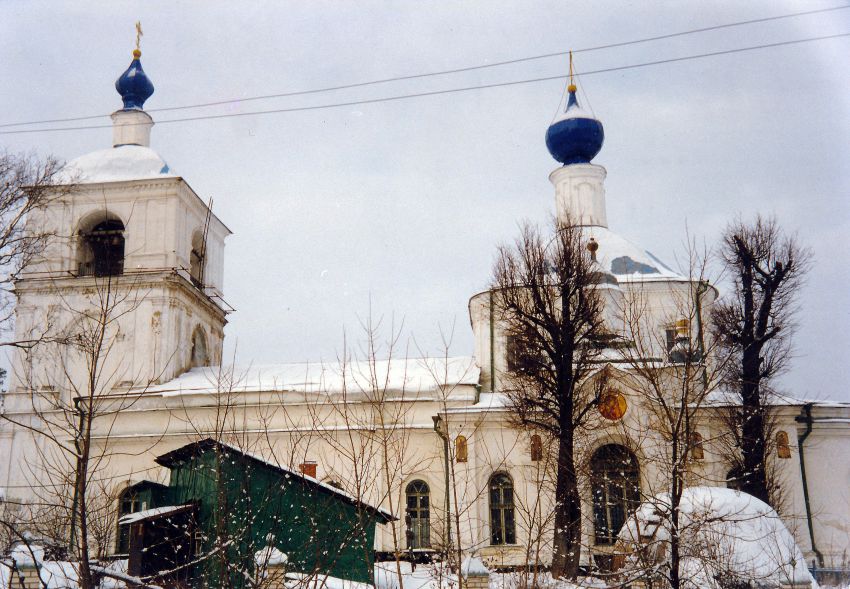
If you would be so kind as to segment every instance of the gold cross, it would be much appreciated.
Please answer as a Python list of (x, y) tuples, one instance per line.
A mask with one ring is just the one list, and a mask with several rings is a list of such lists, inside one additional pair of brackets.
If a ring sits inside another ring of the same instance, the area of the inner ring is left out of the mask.
[(140, 51), (140, 40), (143, 35), (143, 31), (142, 30), (140, 21), (137, 21), (135, 26), (136, 28), (136, 49)]

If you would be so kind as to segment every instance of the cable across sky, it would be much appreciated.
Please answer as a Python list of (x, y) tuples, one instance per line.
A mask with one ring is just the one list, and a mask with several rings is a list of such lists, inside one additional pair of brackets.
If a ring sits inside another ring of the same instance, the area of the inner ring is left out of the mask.
[[(425, 73), (398, 76), (341, 85), (271, 94), (237, 98), (185, 105), (147, 109), (150, 113), (184, 110), (271, 99), (322, 93), (388, 83), (467, 72), (568, 55), (570, 50), (555, 52), (518, 58), (490, 63)], [(828, 8), (811, 10), (715, 25), (659, 35), (572, 50), (572, 54), (578, 54), (662, 40), (700, 33), (797, 17), (848, 9), (850, 5), (843, 5)], [(42, 124), (91, 120), (109, 116), (105, 114), (49, 119), (11, 123), (0, 123), (0, 128)]]
[[(540, 77), (414, 93), (317, 105), (261, 110), (238, 113), (229, 113), (213, 115), (202, 115), (161, 120), (157, 121), (158, 125), (172, 123), (221, 119), (326, 109), (390, 102), (409, 99), (495, 88), (566, 79), (568, 74)], [(832, 39), (850, 37), (850, 32), (804, 38), (730, 49), (686, 56), (669, 58), (620, 66), (616, 66), (583, 72), (580, 76), (589, 76), (613, 72), (739, 53)], [(111, 128), (111, 124), (0, 131), (0, 135), (24, 134)]]

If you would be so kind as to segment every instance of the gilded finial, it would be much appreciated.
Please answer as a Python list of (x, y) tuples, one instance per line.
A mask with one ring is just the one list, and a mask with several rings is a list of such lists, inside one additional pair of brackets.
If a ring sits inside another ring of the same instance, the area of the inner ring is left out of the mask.
[(140, 21), (137, 21), (135, 25), (136, 31), (136, 46), (133, 51), (133, 55), (135, 59), (141, 58), (140, 43), (141, 38), (143, 35), (143, 33)]
[(568, 92), (576, 92), (577, 88), (574, 82), (573, 59), (572, 51), (570, 49), (569, 54), (569, 78), (570, 82), (568, 86)]
[(599, 245), (594, 238), (595, 237), (590, 237), (590, 238), (586, 246), (587, 249), (590, 253), (592, 261), (596, 261), (596, 253), (599, 249)]

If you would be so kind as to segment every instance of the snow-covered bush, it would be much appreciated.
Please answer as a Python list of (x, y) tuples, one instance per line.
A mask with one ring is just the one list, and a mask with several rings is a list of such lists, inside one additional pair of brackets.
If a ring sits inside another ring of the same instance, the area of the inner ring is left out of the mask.
[(18, 543), (11, 548), (9, 559), (0, 562), (0, 589), (13, 589), (21, 585), (17, 577), (26, 571), (30, 571), (38, 577), (37, 581), (40, 587), (47, 589), (77, 589), (78, 570), (74, 563), (62, 561), (44, 560), (45, 549), (40, 545), (25, 543)]
[[(679, 509), (680, 564), (679, 575), (684, 587), (696, 589), (779, 588), (782, 584), (817, 588), (817, 584), (808, 570), (802, 552), (776, 512), (764, 502), (745, 493), (718, 487), (692, 487), (684, 490)], [(652, 580), (660, 587), (669, 576), (671, 563), (671, 498), (665, 492), (645, 501), (625, 524), (619, 534), (619, 544), (629, 554), (623, 572), (625, 577)]]

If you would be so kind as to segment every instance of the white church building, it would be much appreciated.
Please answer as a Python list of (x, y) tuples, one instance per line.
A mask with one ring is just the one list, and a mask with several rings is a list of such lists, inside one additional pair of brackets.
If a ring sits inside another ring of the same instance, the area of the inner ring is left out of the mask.
[[(0, 484), (5, 500), (29, 501), (67, 494), (68, 445), (84, 420), (90, 420), (92, 447), (91, 497), (122, 515), (147, 507), (138, 492), (140, 482), (166, 483), (167, 472), (154, 458), (200, 438), (216, 437), (256, 455), (329, 483), (394, 513), (399, 521), (379, 527), (375, 549), (386, 554), (398, 548), (421, 556), (445, 546), (449, 537), (497, 568), (547, 560), (551, 539), (552, 494), (547, 486), (547, 453), (541, 438), (511, 427), (512, 411), (502, 389), (509, 370), (504, 326), (490, 311), (490, 291), (471, 295), (469, 310), (475, 345), (469, 357), (370, 359), (332, 364), (222, 365), (222, 347), (228, 312), (223, 283), (227, 226), (151, 146), (152, 117), (142, 109), (153, 89), (135, 52), (132, 63), (115, 84), (124, 106), (113, 114), (113, 145), (68, 162), (55, 198), (29, 220), (32, 229), (57, 235), (16, 281), (16, 341), (31, 343), (17, 349), (0, 421)], [(850, 406), (838, 403), (787, 401), (777, 407), (777, 445), (770, 458), (780, 478), (784, 497), (783, 519), (811, 564), (839, 566), (850, 557)], [(599, 246), (595, 254), (616, 297), (639, 291), (648, 299), (646, 325), (674, 340), (680, 294), (694, 290), (696, 280), (676, 272), (645, 250), (608, 228), (604, 167), (590, 162), (602, 143), (601, 123), (580, 108), (572, 91), (559, 118), (550, 126), (550, 151), (573, 149), (577, 155), (550, 173), (557, 218), (579, 220)], [(630, 388), (628, 366), (611, 354), (609, 365), (621, 399), (615, 415), (596, 420), (581, 448), (586, 541), (585, 564), (605, 566), (632, 501), (622, 490), (631, 485), (647, 497), (661, 490), (664, 477), (652, 455), (664, 441), (652, 436), (653, 425), (641, 399)], [(712, 443), (721, 428), (708, 409), (698, 427), (705, 446), (693, 462), (695, 484), (726, 485), (731, 467)], [(566, 145), (556, 126), (599, 125), (598, 145)], [(113, 553), (124, 552), (116, 526)], [(702, 303), (709, 307), (717, 292), (709, 288)]]

